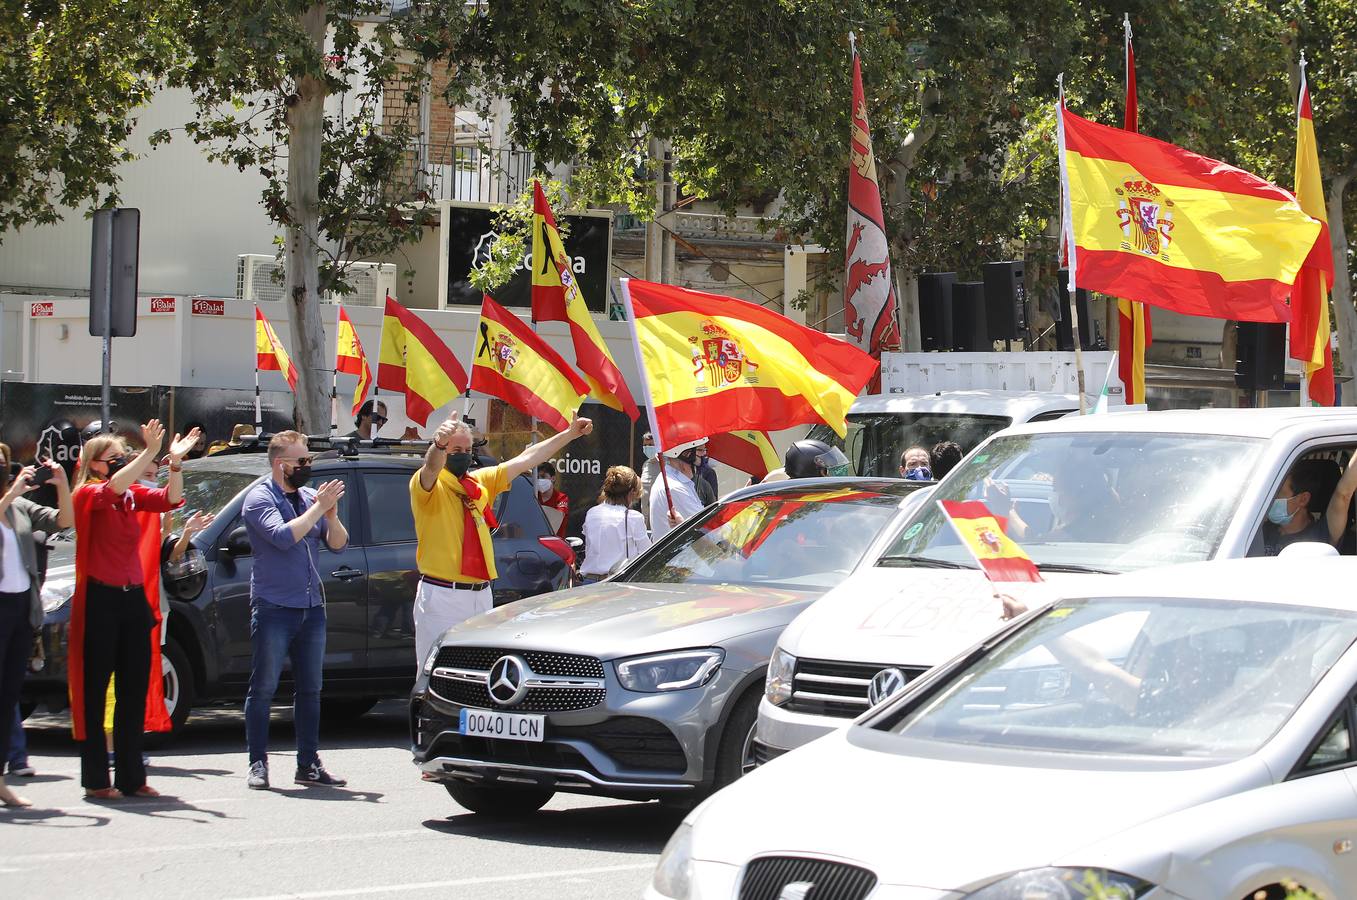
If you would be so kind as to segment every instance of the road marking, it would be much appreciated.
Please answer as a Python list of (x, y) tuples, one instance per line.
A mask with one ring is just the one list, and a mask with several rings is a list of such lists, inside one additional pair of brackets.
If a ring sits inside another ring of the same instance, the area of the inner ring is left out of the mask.
[[(436, 838), (442, 836), (426, 828), (399, 830), (305, 836), (286, 838), (269, 837), (246, 841), (226, 841), (176, 845), (156, 845), (138, 846), (136, 854), (169, 852), (173, 853), (274, 847), (274, 846), (359, 840), (363, 841), (382, 838), (402, 838), (422, 835)], [(129, 852), (126, 847), (98, 850), (12, 855), (4, 854), (4, 861), (8, 864), (86, 859), (86, 858), (122, 856)], [(73, 808), (73, 810), (89, 812), (97, 810), (117, 811), (116, 807), (93, 805)], [(151, 808), (152, 804), (138, 802), (137, 809)], [(187, 812), (194, 811), (184, 807), (170, 806), (172, 810), (182, 809)], [(215, 803), (223, 800), (202, 800), (197, 803)]]
[(440, 881), (409, 883), (318, 891), (298, 892), (247, 898), (241, 900), (320, 900), (369, 894), (388, 893), (473, 886), (477, 885), (558, 878), (650, 869), (655, 865), (651, 863), (630, 864), (494, 876), (486, 876)]

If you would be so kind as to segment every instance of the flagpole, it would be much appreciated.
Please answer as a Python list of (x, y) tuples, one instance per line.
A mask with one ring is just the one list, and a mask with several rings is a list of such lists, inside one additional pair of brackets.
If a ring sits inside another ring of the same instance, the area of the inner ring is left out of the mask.
[(629, 278), (619, 278), (626, 315), (626, 320), (631, 333), (634, 354), (640, 380), (646, 396), (649, 400), (647, 407), (647, 417), (655, 443), (661, 478), (664, 485), (669, 514), (673, 514), (674, 510), (664, 457), (663, 436), (658, 426), (655, 416), (655, 403), (641, 349), (635, 319), (633, 304), (629, 289)]
[(255, 301), (254, 306), (255, 315), (253, 325), (255, 346), (253, 355), (254, 363), (254, 393), (255, 431), (257, 435), (262, 433), (262, 418), (258, 361), (258, 330), (260, 325), (258, 305)]
[(1087, 402), (1085, 396), (1085, 383), (1078, 311), (1076, 278), (1077, 264), (1067, 163), (1064, 116), (1063, 72), (1058, 78), (1057, 128), (1061, 198), (1064, 238), (1068, 259), (1068, 286), (1076, 368), (1077, 387), (1080, 415), (1087, 414)]
[(336, 343), (334, 367), (332, 373), (331, 416), (330, 430), (332, 437), (337, 433), (338, 425), (337, 379), (338, 371), (339, 342), (341, 329), (340, 318), (342, 314), (342, 307), (341, 303), (336, 303), (336, 322), (335, 339)]
[[(1302, 108), (1302, 103), (1307, 91), (1307, 81), (1306, 72), (1307, 62), (1303, 48), (1299, 55), (1300, 87), (1297, 95), (1296, 108), (1297, 128), (1300, 127)], [(1309, 387), (1308, 383), (1309, 379), (1308, 361), (1302, 363), (1299, 378), (1299, 405), (1304, 408), (1310, 405)], [(1298, 193), (1301, 185), (1297, 183), (1296, 188)], [(1321, 301), (1327, 303), (1327, 295)], [(1288, 333), (1292, 325), (1288, 324)], [(1329, 339), (1326, 334), (1325, 339)]]

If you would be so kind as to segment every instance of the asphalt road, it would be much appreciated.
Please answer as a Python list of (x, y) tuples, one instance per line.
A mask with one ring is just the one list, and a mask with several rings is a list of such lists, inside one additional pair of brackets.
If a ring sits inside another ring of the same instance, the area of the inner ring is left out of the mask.
[(38, 715), (29, 721), (30, 755), (38, 776), (8, 782), (35, 803), (33, 810), (0, 810), (0, 894), (9, 897), (102, 897), (297, 898), (392, 897), (419, 893), (470, 900), (485, 898), (637, 898), (648, 881), (657, 855), (682, 815), (653, 803), (636, 803), (559, 795), (535, 817), (513, 822), (483, 820), (456, 805), (441, 786), (421, 781), (410, 760), (401, 703), (386, 703), (350, 725), (322, 730), (322, 758), (327, 768), (350, 782), (345, 789), (293, 785), (293, 736), (288, 712), (274, 710), (271, 792), (246, 789), (243, 717), (237, 710), (196, 713), (184, 735), (168, 748), (153, 749), (149, 783), (165, 794), (161, 799), (95, 803), (83, 800), (76, 753), (64, 717)]

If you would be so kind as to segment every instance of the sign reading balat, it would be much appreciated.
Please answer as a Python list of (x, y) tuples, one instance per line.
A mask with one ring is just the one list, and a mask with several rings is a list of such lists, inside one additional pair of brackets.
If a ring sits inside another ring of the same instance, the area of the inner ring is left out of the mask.
[(225, 301), (221, 300), (204, 298), (193, 298), (191, 306), (191, 311), (192, 315), (204, 316), (216, 316), (221, 317), (225, 315)]
[(176, 306), (176, 298), (172, 297), (151, 297), (149, 303), (149, 312), (153, 314), (171, 314), (175, 312)]
[[(449, 207), (447, 240), (448, 262), (447, 304), (480, 307), (483, 295), (469, 281), (472, 268), (485, 259), (498, 236), (493, 226), (494, 214), (489, 207), (454, 206)], [(608, 279), (611, 260), (611, 217), (606, 215), (566, 215), (560, 217), (570, 230), (563, 244), (571, 262), (572, 273), (577, 278), (590, 310), (598, 312), (608, 311)], [(508, 307), (529, 307), (531, 303), (531, 247), (529, 243), (524, 260), (513, 278), (494, 292), (496, 301)]]
[(30, 316), (35, 318), (42, 317), (54, 317), (54, 302), (34, 302), (30, 304)]

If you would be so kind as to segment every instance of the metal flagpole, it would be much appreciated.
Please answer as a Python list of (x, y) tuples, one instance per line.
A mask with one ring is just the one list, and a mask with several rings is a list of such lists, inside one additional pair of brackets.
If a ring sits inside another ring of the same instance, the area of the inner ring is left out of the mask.
[(626, 320), (632, 335), (635, 358), (639, 376), (647, 399), (647, 417), (655, 443), (661, 478), (664, 486), (668, 512), (673, 515), (674, 510), (664, 455), (663, 436), (656, 419), (654, 399), (640, 346), (633, 305), (629, 289), (629, 278), (619, 279), (626, 313)]
[(334, 366), (332, 373), (331, 414), (330, 432), (333, 437), (338, 429), (338, 411), (337, 388), (338, 363), (340, 347), (341, 328), (340, 317), (342, 313), (342, 305), (336, 302), (336, 326), (335, 337), (336, 345), (335, 349)]
[(254, 338), (254, 395), (255, 429), (256, 434), (262, 434), (262, 419), (258, 359), (258, 331), (260, 323), (257, 301), (254, 305), (255, 315), (253, 324)]
[[(1302, 362), (1299, 378), (1299, 406), (1304, 407), (1310, 406), (1308, 360)], [(1301, 50), (1299, 59), (1300, 81), (1300, 88), (1297, 98), (1297, 125), (1299, 129), (1301, 112), (1301, 102), (1307, 90), (1307, 83), (1306, 72), (1307, 62), (1304, 51)], [(1292, 325), (1288, 323), (1288, 348), (1289, 346), (1289, 331)], [(1327, 296), (1323, 296), (1322, 302), (1327, 303)], [(1309, 353), (1313, 354), (1313, 345)], [(1326, 334), (1323, 339), (1329, 340)], [(1300, 187), (1298, 183), (1296, 187), (1298, 191)]]
[(1078, 311), (1076, 278), (1077, 264), (1067, 163), (1064, 119), (1063, 72), (1058, 78), (1057, 128), (1062, 211), (1064, 239), (1068, 256), (1068, 286), (1074, 347), (1080, 415), (1087, 414), (1087, 403)]

